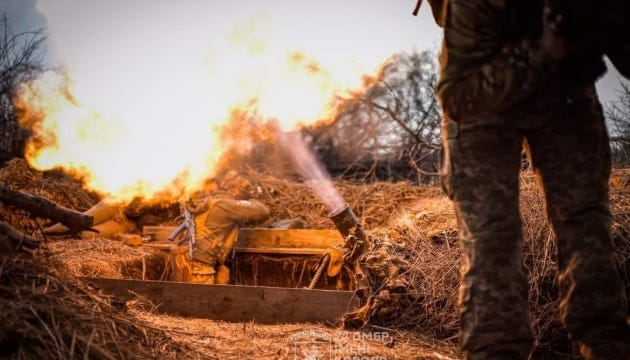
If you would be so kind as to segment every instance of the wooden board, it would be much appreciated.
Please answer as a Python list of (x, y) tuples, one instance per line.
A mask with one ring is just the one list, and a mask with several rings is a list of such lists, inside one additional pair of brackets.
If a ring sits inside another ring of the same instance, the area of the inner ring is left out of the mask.
[[(251, 248), (241, 247), (233, 247), (234, 251), (237, 253), (248, 253), (271, 254), (301, 255), (316, 255), (323, 254), (326, 249), (320, 248), (295, 248), (273, 247), (255, 247)], [(175, 244), (163, 243), (159, 243), (146, 243), (142, 246), (155, 248), (168, 251), (175, 251), (180, 247)]]
[[(233, 248), (236, 253), (252, 253), (303, 254), (307, 255), (316, 254), (321, 254), (328, 248), (343, 244), (343, 238), (337, 230), (288, 229), (244, 228), (239, 230), (238, 239)], [(152, 234), (156, 239), (156, 243), (149, 243), (145, 245), (168, 249), (176, 245), (174, 242), (170, 242), (167, 238), (175, 229), (175, 227), (159, 226), (146, 226), (142, 229), (144, 234)]]
[(300, 255), (320, 255), (324, 254), (326, 249), (322, 248), (306, 248), (284, 247), (240, 247), (235, 246), (233, 249), (236, 253), (247, 253), (270, 254)]
[(343, 244), (344, 240), (338, 230), (289, 229), (244, 228), (239, 230), (238, 240), (234, 247), (254, 248), (252, 247), (268, 247), (315, 248), (326, 248)]
[(175, 315), (205, 318), (235, 322), (253, 322), (269, 324), (313, 322), (324, 322), (335, 323), (344, 313), (358, 309), (359, 301), (354, 292), (347, 291), (316, 290), (234, 285), (212, 285), (176, 282), (150, 281), (86, 277), (82, 279), (106, 292), (127, 299), (134, 297), (133, 292), (147, 298), (158, 306), (158, 311)]

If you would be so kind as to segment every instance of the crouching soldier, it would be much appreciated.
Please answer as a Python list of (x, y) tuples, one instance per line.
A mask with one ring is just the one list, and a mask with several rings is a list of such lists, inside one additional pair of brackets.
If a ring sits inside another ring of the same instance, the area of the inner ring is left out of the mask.
[(227, 284), (230, 278), (229, 269), (224, 264), (237, 238), (239, 226), (244, 223), (259, 222), (269, 218), (269, 209), (262, 203), (253, 199), (246, 199), (251, 187), (248, 181), (231, 170), (224, 177), (219, 186), (213, 178), (205, 184), (204, 192), (193, 197), (187, 206), (189, 211), (194, 215), (196, 240), (194, 246), (192, 266), (192, 282), (210, 284)]

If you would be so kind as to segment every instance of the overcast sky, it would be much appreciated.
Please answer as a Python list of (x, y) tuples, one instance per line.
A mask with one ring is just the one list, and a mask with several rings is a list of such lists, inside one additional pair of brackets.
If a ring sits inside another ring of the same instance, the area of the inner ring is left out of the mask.
[[(378, 56), (383, 56), (383, 61), (394, 52), (429, 49), (437, 51), (441, 38), (441, 31), (433, 22), (426, 3), (418, 17), (411, 16), (416, 0), (327, 0), (307, 1), (284, 0), (250, 1), (246, 0), (227, 2), (215, 0), (186, 0), (180, 1), (113, 0), (93, 1), (75, 1), (75, 6), (69, 6), (64, 10), (74, 18), (82, 18), (92, 4), (94, 11), (86, 17), (88, 23), (83, 24), (79, 21), (73, 24), (83, 28), (70, 28), (69, 31), (90, 33), (89, 27), (104, 26), (94, 19), (100, 15), (108, 21), (111, 17), (120, 15), (130, 22), (137, 18), (140, 25), (142, 7), (157, 8), (167, 12), (172, 9), (169, 17), (190, 17), (192, 22), (196, 21), (210, 29), (214, 26), (228, 26), (232, 15), (243, 13), (255, 14), (264, 11), (271, 11), (287, 20), (284, 30), (306, 46), (312, 45), (313, 51), (336, 53), (340, 51), (356, 51), (357, 57), (363, 52), (372, 52)], [(0, 14), (5, 13), (14, 33), (48, 27), (46, 20), (36, 9), (36, 0), (0, 0)], [(619, 86), (619, 77), (614, 69), (597, 82), (597, 87), (603, 104), (615, 99)], [(67, 47), (56, 48), (49, 46), (47, 53), (48, 64), (56, 64), (59, 51), (67, 51)], [(168, 27), (168, 17), (164, 24)], [(82, 45), (77, 41), (77, 47)], [(111, 41), (117, 40), (112, 36)]]

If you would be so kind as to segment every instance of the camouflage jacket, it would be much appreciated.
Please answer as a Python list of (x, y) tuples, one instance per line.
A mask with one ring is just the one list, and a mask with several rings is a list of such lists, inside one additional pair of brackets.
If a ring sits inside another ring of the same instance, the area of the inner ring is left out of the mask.
[[(561, 67), (568, 67), (552, 59), (539, 41), (542, 28), (542, 0), (525, 1), (515, 0), (448, 0), (444, 8), (443, 20), (444, 36), (440, 59), (441, 74), (437, 89), (444, 113), (450, 118), (457, 121), (471, 117), (481, 117), (509, 111), (516, 107), (526, 107), (528, 111), (548, 109), (555, 101), (565, 101), (565, 93), (574, 80), (564, 76)], [(595, 71), (601, 74), (600, 59), (595, 58), (588, 61), (596, 62)], [(590, 76), (586, 86), (592, 86), (595, 77)]]
[(242, 223), (262, 221), (267, 219), (270, 215), (269, 210), (263, 203), (255, 200), (237, 200), (226, 193), (219, 193), (209, 197), (203, 202), (194, 208), (192, 212), (195, 216), (196, 236), (194, 259), (213, 265), (223, 263), (226, 259), (228, 254), (238, 235), (238, 225)]

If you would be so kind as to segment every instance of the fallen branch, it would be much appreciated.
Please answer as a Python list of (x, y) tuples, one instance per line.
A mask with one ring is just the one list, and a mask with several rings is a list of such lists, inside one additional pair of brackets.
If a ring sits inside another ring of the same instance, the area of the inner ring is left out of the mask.
[(58, 205), (47, 199), (11, 189), (5, 186), (0, 186), (0, 201), (6, 204), (26, 211), (33, 216), (47, 218), (65, 225), (69, 228), (70, 233), (73, 234), (86, 230), (90, 230), (93, 225), (93, 217)]
[(31, 249), (35, 249), (42, 243), (38, 240), (20, 232), (8, 224), (4, 222), (0, 222), (0, 240), (8, 239), (10, 246), (12, 250), (18, 250), (23, 247)]

